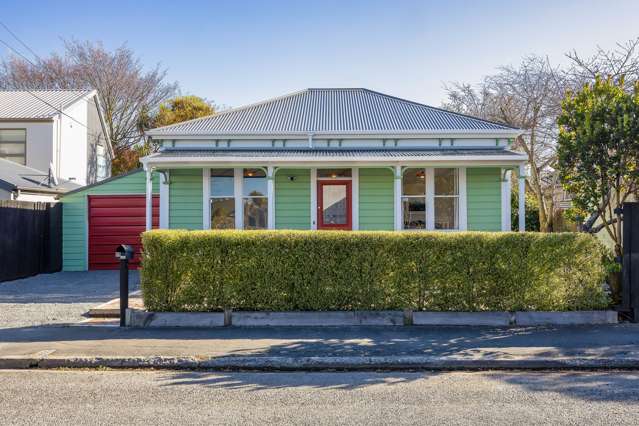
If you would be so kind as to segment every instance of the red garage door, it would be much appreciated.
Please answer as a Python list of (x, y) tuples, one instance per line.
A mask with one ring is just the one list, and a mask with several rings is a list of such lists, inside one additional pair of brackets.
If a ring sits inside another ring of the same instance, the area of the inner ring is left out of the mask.
[[(107, 196), (89, 196), (88, 200), (89, 208), (89, 269), (116, 269), (120, 266), (114, 255), (116, 247), (120, 244), (128, 244), (133, 246), (135, 250), (135, 257), (130, 263), (131, 268), (135, 269), (139, 266), (141, 242), (140, 234), (145, 231), (145, 195), (111, 195)], [(159, 224), (159, 196), (153, 196), (153, 228), (157, 228)]]

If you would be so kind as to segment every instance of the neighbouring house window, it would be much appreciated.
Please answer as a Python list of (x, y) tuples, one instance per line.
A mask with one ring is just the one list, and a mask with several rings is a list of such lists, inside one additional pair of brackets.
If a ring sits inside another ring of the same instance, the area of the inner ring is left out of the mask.
[(97, 181), (102, 180), (108, 177), (108, 166), (105, 147), (101, 145), (97, 145)]
[(268, 216), (267, 183), (266, 173), (260, 169), (244, 169), (243, 174), (242, 194), (243, 210), (243, 221), (244, 229), (266, 229)]
[(210, 178), (210, 201), (211, 229), (233, 229), (235, 226), (235, 209), (234, 186), (234, 169), (211, 169)]
[(0, 129), (0, 157), (17, 163), (22, 165), (26, 165), (26, 129)]
[(458, 229), (459, 225), (459, 176), (458, 169), (454, 168), (436, 168), (434, 171), (434, 221), (435, 229), (443, 230)]
[(402, 207), (403, 229), (425, 229), (426, 225), (426, 177), (424, 169), (407, 169), (404, 173), (402, 179)]

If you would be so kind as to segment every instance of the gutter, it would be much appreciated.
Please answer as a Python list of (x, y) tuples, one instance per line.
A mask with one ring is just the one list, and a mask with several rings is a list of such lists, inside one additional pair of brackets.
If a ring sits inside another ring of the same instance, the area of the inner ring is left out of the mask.
[[(437, 129), (428, 131), (414, 129), (412, 130), (402, 130), (366, 132), (367, 131), (341, 131), (337, 130), (319, 131), (314, 131), (312, 136), (327, 138), (339, 138), (343, 136), (369, 138), (381, 137), (390, 138), (394, 136), (401, 136), (415, 138), (469, 138), (473, 137), (484, 138), (515, 138), (523, 134), (523, 130), (518, 129), (486, 130)], [(175, 133), (161, 132), (155, 133), (152, 129), (144, 133), (146, 136), (158, 139), (185, 138), (200, 139), (230, 139), (246, 137), (264, 137), (268, 139), (284, 139), (297, 138), (302, 139), (308, 136), (309, 132), (307, 131), (284, 132), (280, 133), (273, 132), (237, 131), (231, 133), (227, 132), (173, 132)]]

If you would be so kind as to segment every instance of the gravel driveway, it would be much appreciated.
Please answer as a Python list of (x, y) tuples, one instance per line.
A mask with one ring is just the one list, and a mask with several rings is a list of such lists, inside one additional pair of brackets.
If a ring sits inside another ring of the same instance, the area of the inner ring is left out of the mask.
[[(0, 328), (9, 328), (68, 323), (76, 323), (84, 319), (83, 315), (90, 308), (119, 296), (119, 271), (92, 271), (90, 272), (61, 272), (50, 274), (43, 274), (23, 279), (0, 283)], [(137, 271), (130, 271), (130, 292), (139, 290), (139, 276)]]

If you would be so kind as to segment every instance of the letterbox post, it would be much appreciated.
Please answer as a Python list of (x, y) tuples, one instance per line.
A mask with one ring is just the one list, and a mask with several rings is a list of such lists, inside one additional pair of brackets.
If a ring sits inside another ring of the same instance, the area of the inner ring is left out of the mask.
[(128, 307), (128, 295), (129, 291), (128, 272), (128, 260), (126, 257), (122, 257), (120, 261), (120, 327), (126, 327), (126, 310)]
[(120, 327), (126, 327), (126, 310), (128, 309), (129, 281), (129, 270), (128, 265), (129, 261), (133, 256), (133, 249), (128, 245), (120, 245), (116, 250), (115, 257), (120, 260)]

